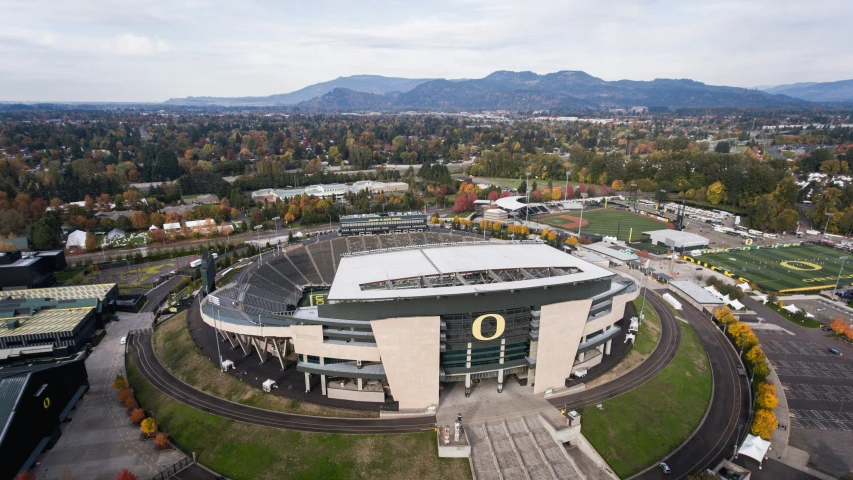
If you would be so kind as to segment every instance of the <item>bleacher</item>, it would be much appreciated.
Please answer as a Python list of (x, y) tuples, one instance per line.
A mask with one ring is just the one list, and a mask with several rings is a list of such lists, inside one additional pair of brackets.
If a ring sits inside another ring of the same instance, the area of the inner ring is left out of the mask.
[(321, 285), (325, 282), (321, 280), (319, 275), (305, 248), (297, 248), (286, 253), (297, 269), (312, 285)]
[(305, 280), (301, 274), (296, 269), (286, 257), (282, 256), (274, 259), (269, 263), (279, 272), (297, 286), (301, 286), (305, 284)]
[(395, 248), (396, 244), (394, 240), (395, 234), (387, 234), (385, 235), (378, 235), (377, 237), (380, 243), (380, 248), (386, 249), (391, 248)]
[(378, 236), (373, 235), (362, 236), (364, 243), (364, 250), (367, 251), (376, 250), (382, 248), (380, 241)]
[(349, 252), (349, 246), (348, 248), (347, 238), (339, 238), (334, 239), (331, 241), (333, 253), (333, 259), (335, 266), (335, 271), (339, 264), (343, 254)]
[(444, 243), (444, 239), (443, 239), (442, 235), (446, 235), (442, 233), (430, 232), (425, 232), (426, 244), (437, 244)]
[(423, 245), (427, 244), (427, 240), (425, 234), (423, 233), (410, 233), (410, 237), (412, 240), (413, 245)]
[(334, 263), (331, 252), (331, 242), (319, 242), (308, 246), (308, 250), (312, 257), (322, 279), (322, 283), (330, 285), (335, 274)]
[(412, 245), (412, 239), (409, 233), (405, 233), (396, 236), (395, 240), (398, 247), (408, 247)]
[(365, 249), (363, 237), (359, 236), (351, 236), (346, 238), (350, 252), (357, 252), (364, 251)]

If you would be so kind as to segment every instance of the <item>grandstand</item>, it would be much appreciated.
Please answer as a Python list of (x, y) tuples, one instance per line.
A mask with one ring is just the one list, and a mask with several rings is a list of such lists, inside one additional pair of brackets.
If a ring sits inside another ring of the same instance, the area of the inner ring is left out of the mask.
[(410, 248), (432, 244), (442, 244), (477, 241), (482, 239), (468, 235), (431, 231), (404, 233), (340, 237), (290, 249), (264, 263), (245, 282), (219, 289), (216, 295), (238, 309), (242, 306), (242, 312), (257, 320), (259, 316), (266, 319), (287, 316), (299, 303), (303, 296), (303, 291), (306, 287), (331, 286), (342, 257), (349, 254), (382, 249)]

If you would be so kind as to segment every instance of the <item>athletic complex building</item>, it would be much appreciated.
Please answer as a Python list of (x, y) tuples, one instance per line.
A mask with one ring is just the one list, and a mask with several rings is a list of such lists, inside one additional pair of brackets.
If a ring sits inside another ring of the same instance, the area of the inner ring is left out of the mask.
[(270, 260), (249, 275), (237, 275), (236, 280), (202, 299), (201, 318), (232, 344), (265, 361), (276, 359), (284, 369), (288, 356), (304, 374), (306, 391), (319, 386), (328, 398), (384, 403), (388, 397), (399, 403), (400, 410), (432, 410), (439, 405), (440, 382), (464, 382), (468, 388), (475, 379), (496, 378), (500, 385), (515, 375), (538, 395), (562, 388), (573, 371), (599, 364), (618, 334), (626, 303), (639, 295), (635, 282), (541, 243), (490, 243), (448, 233), (413, 233), (344, 237), (294, 248)]

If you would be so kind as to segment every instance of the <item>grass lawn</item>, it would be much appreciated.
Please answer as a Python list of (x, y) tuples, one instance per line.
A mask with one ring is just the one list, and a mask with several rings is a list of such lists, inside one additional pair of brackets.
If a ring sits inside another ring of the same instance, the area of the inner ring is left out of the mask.
[[(598, 208), (583, 211), (583, 225), (581, 231), (600, 235), (615, 236), (620, 240), (628, 241), (630, 236), (631, 240), (640, 240), (643, 231), (660, 230), (670, 228), (670, 224), (645, 216), (629, 212), (610, 209)], [(575, 228), (581, 213), (572, 211), (540, 216), (536, 217), (537, 222), (561, 227), (569, 225)]]
[[(639, 365), (650, 355), (659, 341), (661, 334), (660, 320), (656, 312), (649, 302), (645, 303), (645, 320), (641, 325), (634, 345), (625, 357), (615, 366), (611, 370), (597, 378), (587, 383), (587, 388), (591, 388), (606, 383), (615, 379)], [(636, 312), (639, 312), (642, 306), (642, 295), (633, 301)], [(628, 328), (626, 324), (624, 328)]]
[(658, 376), (636, 389), (603, 403), (603, 411), (593, 406), (582, 409), (583, 432), (586, 437), (621, 478), (626, 478), (643, 470), (679, 446), (698, 426), (704, 415), (710, 400), (712, 385), (711, 371), (706, 353), (691, 326), (677, 322), (682, 331), (681, 345), (674, 359)]
[(176, 315), (160, 325), (155, 329), (153, 337), (155, 354), (169, 371), (184, 382), (206, 393), (238, 403), (264, 409), (306, 415), (340, 417), (378, 417), (377, 413), (334, 408), (302, 402), (266, 392), (240, 381), (231, 375), (222, 372), (202, 354), (193, 341), (187, 328), (186, 311)]
[(765, 305), (787, 320), (799, 326), (807, 328), (819, 328), (825, 325), (813, 318), (809, 318), (802, 314), (792, 315), (791, 313), (775, 304), (769, 302)]
[(171, 399), (157, 390), (142, 377), (128, 354), (127, 359), (128, 378), (142, 407), (149, 412), (155, 412), (154, 417), (161, 430), (168, 432), (172, 440), (187, 450), (196, 452), (199, 462), (234, 480), (277, 479), (406, 479), (413, 478), (443, 480), (449, 478), (471, 479), (470, 467), (467, 459), (445, 459), (437, 457), (436, 436), (434, 432), (399, 435), (350, 435), (305, 433), (244, 424), (206, 413)]
[(77, 275), (85, 271), (86, 269), (85, 267), (69, 268), (55, 273), (55, 278), (58, 283), (63, 284), (67, 282), (73, 278)]
[[(727, 270), (757, 284), (765, 290), (785, 293), (792, 292), (830, 289), (834, 287), (841, 268), (840, 257), (846, 254), (842, 251), (824, 246), (806, 245), (804, 246), (743, 250), (706, 254), (694, 258), (699, 261)], [(841, 273), (841, 286), (853, 280), (853, 265), (845, 264), (845, 271)]]

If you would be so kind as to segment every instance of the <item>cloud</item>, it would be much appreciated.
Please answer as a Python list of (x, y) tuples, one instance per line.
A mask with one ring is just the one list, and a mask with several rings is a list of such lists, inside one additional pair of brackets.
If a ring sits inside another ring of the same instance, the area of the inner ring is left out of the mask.
[(380, 0), (360, 2), (313, 0), (228, 2), (224, 0), (81, 0), (74, 2), (42, 0), (5, 0), (0, 23), (0, 90), (5, 100), (72, 100), (161, 101), (171, 97), (193, 95), (238, 96), (282, 93), (340, 76), (367, 73), (396, 76), (462, 78), (482, 77), (498, 69), (529, 70), (544, 73), (567, 69), (582, 70), (605, 79), (691, 78), (708, 83), (745, 86), (853, 78), (853, 50), (846, 48), (847, 19), (853, 11), (850, 0), (823, 0), (820, 6), (793, 0), (707, 0), (699, 3), (670, 0), (442, 0), (419, 2)]
[(104, 45), (105, 49), (114, 53), (121, 55), (151, 55), (158, 53), (166, 52), (170, 50), (169, 45), (164, 41), (158, 38), (151, 38), (146, 35), (128, 34), (117, 35), (113, 40)]

